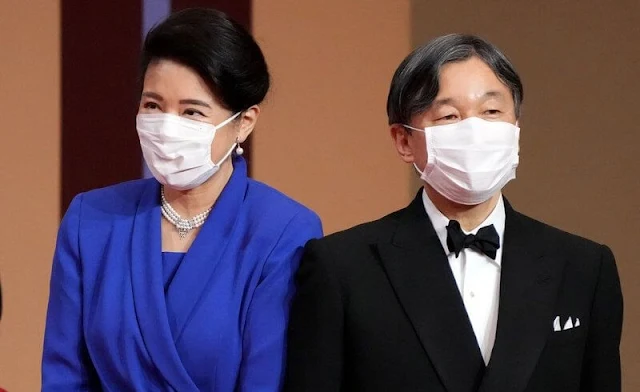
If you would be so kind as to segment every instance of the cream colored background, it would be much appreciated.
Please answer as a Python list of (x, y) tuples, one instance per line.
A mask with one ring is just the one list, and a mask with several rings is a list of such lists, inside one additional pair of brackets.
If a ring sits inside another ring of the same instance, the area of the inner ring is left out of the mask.
[(254, 33), (266, 55), (273, 77), (273, 88), (254, 136), (252, 171), (257, 179), (264, 181), (308, 205), (321, 216), (326, 234), (378, 217), (405, 205), (414, 194), (408, 187), (410, 173), (395, 155), (388, 133), (385, 108), (388, 86), (395, 68), (410, 49), (410, 3), (406, 0), (382, 1), (357, 1), (329, 0), (320, 2), (288, 0), (255, 0), (253, 13)]
[(60, 172), (60, 63), (59, 59), (60, 19), (59, 0), (0, 0), (0, 117), (1, 121), (0, 164), (0, 204), (3, 208), (0, 230), (0, 270), (3, 292), (4, 312), (0, 326), (0, 386), (11, 392), (36, 391), (40, 386), (40, 362), (51, 260), (59, 216)]
[[(412, 171), (400, 163), (391, 145), (386, 125), (385, 100), (392, 73), (411, 48), (437, 35), (457, 31), (478, 33), (496, 43), (513, 59), (525, 83), (525, 104), (522, 122), (522, 158), (518, 178), (505, 192), (517, 209), (552, 224), (611, 245), (617, 257), (626, 299), (625, 330), (623, 344), (624, 383), (627, 391), (640, 390), (640, 310), (639, 265), (633, 256), (640, 229), (639, 133), (635, 110), (640, 81), (637, 75), (640, 68), (640, 2), (629, 0), (584, 2), (563, 0), (539, 4), (498, 0), (484, 2), (416, 0), (329, 0), (322, 2), (283, 0), (254, 0), (254, 33), (263, 47), (273, 74), (273, 88), (254, 138), (254, 176), (278, 188), (320, 213), (328, 233), (380, 216), (407, 204), (418, 186)], [(59, 216), (60, 118), (60, 13), (58, 0), (0, 0), (0, 130), (0, 177), (4, 224), (0, 225), (0, 272), (4, 289), (5, 313), (0, 324), (0, 386), (12, 391), (39, 391), (39, 369), (51, 258)]]

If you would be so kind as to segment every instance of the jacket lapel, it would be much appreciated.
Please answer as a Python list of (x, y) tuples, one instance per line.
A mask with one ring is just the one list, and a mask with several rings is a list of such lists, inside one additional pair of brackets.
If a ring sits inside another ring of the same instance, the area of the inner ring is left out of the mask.
[(509, 204), (505, 202), (506, 218), (501, 276), (499, 309), (496, 339), (489, 364), (480, 391), (484, 392), (501, 391), (523, 391), (535, 367), (552, 327), (553, 309), (565, 262), (544, 254), (543, 245), (547, 242), (535, 229), (535, 225), (527, 218), (514, 211)]
[(391, 241), (383, 241), (376, 244), (382, 263), (396, 294), (442, 382), (449, 392), (465, 392), (477, 390), (484, 372), (484, 363), (472, 328), (445, 253), (422, 204), (421, 192), (401, 214), (397, 228)]
[(166, 300), (171, 316), (170, 320), (174, 341), (178, 342), (193, 313), (197, 308), (200, 298), (206, 291), (207, 286), (224, 255), (240, 212), (248, 184), (245, 161), (241, 158), (235, 158), (233, 174), (217, 200), (210, 214), (184, 258), (167, 292)]
[(131, 276), (135, 311), (143, 341), (147, 351), (159, 373), (174, 390), (185, 391), (198, 391), (183, 365), (177, 352), (168, 323), (163, 284), (160, 223), (159, 184), (154, 181), (150, 181), (143, 194), (134, 219), (131, 248)]

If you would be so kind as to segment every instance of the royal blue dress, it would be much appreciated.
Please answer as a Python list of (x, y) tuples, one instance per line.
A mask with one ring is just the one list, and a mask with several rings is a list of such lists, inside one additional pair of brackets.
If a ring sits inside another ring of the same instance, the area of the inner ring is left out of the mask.
[(305, 242), (322, 234), (321, 223), (316, 214), (268, 186), (248, 178), (244, 159), (234, 158), (234, 172), (187, 253), (163, 253), (161, 246), (160, 186), (155, 179), (138, 180), (81, 194), (74, 199), (61, 222), (53, 264), (42, 364), (43, 391), (217, 391), (277, 391), (281, 388), (285, 359), (285, 339), (290, 302), (294, 291), (293, 279)]

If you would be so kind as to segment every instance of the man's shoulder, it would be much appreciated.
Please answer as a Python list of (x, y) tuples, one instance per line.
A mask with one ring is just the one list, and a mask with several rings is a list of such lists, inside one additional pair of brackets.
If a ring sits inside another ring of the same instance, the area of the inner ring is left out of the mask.
[(326, 268), (352, 271), (352, 269), (358, 270), (366, 265), (370, 265), (372, 259), (375, 255), (375, 244), (383, 242), (389, 242), (403, 213), (404, 209), (392, 213), (375, 220), (357, 225), (347, 229), (330, 234), (320, 239), (312, 240), (307, 244), (307, 254), (318, 263), (326, 265)]
[(335, 274), (345, 279), (361, 276), (364, 270), (375, 265), (375, 244), (389, 240), (393, 234), (402, 210), (400, 210), (373, 221), (360, 224), (344, 230), (333, 233), (319, 239), (312, 239), (306, 244), (305, 255), (302, 262), (303, 266), (317, 268), (331, 274)]
[[(548, 252), (564, 254), (589, 254), (596, 253), (600, 254), (607, 246), (575, 233), (573, 233), (518, 212), (513, 211), (513, 215), (520, 221), (522, 227), (526, 228), (526, 234), (533, 241), (544, 247)], [(505, 240), (508, 241), (509, 233), (505, 233)]]
[(323, 246), (333, 247), (362, 245), (369, 245), (381, 241), (388, 240), (395, 230), (404, 209), (401, 209), (375, 220), (359, 224), (350, 228), (330, 234), (319, 240)]

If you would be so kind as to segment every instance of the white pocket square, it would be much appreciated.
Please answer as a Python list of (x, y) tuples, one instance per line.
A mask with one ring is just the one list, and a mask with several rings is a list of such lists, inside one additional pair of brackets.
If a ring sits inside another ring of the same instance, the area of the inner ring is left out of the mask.
[(575, 328), (580, 327), (581, 323), (580, 324), (580, 319), (577, 317), (574, 318), (570, 317), (565, 321), (563, 327), (562, 325), (560, 316), (556, 316), (556, 317), (553, 322), (553, 330), (556, 332), (564, 331)]

